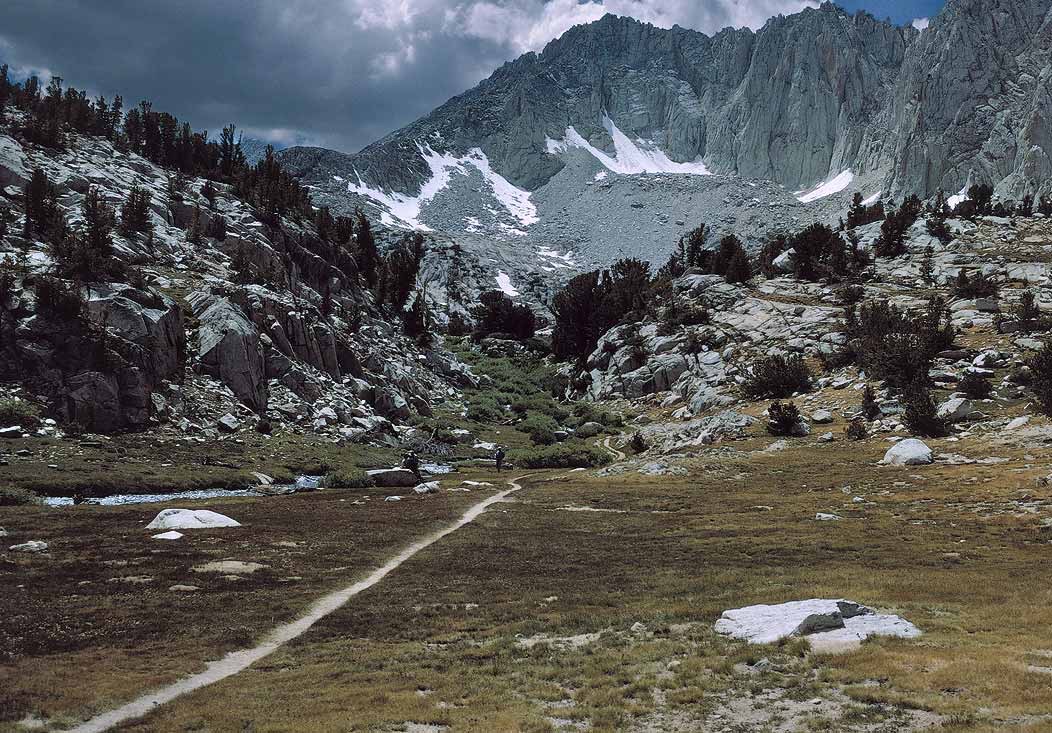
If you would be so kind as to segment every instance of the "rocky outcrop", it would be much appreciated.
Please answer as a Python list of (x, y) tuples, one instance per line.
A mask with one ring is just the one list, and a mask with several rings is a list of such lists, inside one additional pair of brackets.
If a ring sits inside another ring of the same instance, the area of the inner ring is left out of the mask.
[(888, 614), (876, 614), (872, 609), (854, 602), (841, 599), (812, 599), (772, 605), (757, 605), (725, 611), (715, 625), (715, 632), (756, 644), (770, 644), (792, 637), (806, 637), (816, 650), (833, 650), (842, 645), (851, 649), (870, 636), (886, 636), (906, 638), (916, 638), (922, 634), (914, 625), (900, 617)]
[(239, 308), (226, 299), (202, 292), (192, 294), (189, 299), (195, 318), (199, 321), (198, 336), (198, 356), (202, 371), (221, 380), (250, 408), (261, 413), (266, 411), (268, 398), (268, 388), (263, 358), (259, 344), (259, 334), (255, 326)]
[(1017, 199), (1027, 192), (1045, 191), (1052, 174), (1052, 99), (1049, 95), (1049, 83), (1052, 78), (1052, 21), (1049, 0), (954, 0), (942, 11), (907, 49), (888, 104), (867, 136), (880, 153), (868, 163), (890, 176), (885, 191), (931, 195), (940, 189), (953, 194), (970, 182), (993, 182), (1004, 197)]
[(4, 373), (31, 386), (35, 394), (46, 397), (53, 412), (64, 420), (98, 432), (143, 428), (150, 423), (153, 393), (164, 381), (181, 381), (185, 362), (185, 338), (181, 311), (175, 302), (157, 292), (124, 285), (83, 288), (78, 296), (83, 302), (83, 314), (60, 313), (40, 302), (34, 288), (39, 287), (39, 279), (14, 280), (0, 309), (2, 328), (10, 337), (3, 340)]
[[(215, 437), (218, 433), (293, 424), (341, 440), (395, 441), (396, 423), (430, 413), (438, 402), (457, 398), (457, 388), (478, 383), (471, 371), (437, 343), (430, 348), (405, 335), (400, 320), (381, 310), (362, 281), (345, 245), (322, 237), (309, 224), (285, 219), (277, 227), (223, 184), (213, 184), (214, 195), (205, 196), (203, 179), (169, 180), (169, 172), (100, 138), (69, 132), (67, 146), (55, 149), (24, 144), (16, 134), (0, 136), (0, 203), (15, 216), (0, 246), (0, 378), (46, 400), (53, 417), (99, 432), (134, 429), (165, 422), (185, 433)], [(72, 284), (53, 275), (52, 250), (45, 242), (21, 237), (24, 206), (20, 187), (33, 169), (41, 169), (55, 185), (58, 209), (76, 234), (83, 225), (82, 203), (90, 186), (115, 210), (134, 186), (150, 194), (150, 233), (127, 234), (116, 227), (110, 235), (113, 251), (130, 283), (94, 282), (80, 288), (76, 297), (62, 295)], [(441, 281), (464, 286), (459, 308), (476, 300), (486, 274), (476, 249), (470, 257), (474, 278), (469, 284), (447, 271)], [(192, 238), (186, 228), (199, 216), (207, 232)], [(8, 110), (9, 129), (18, 130), (20, 111)], [(421, 288), (438, 274), (433, 266), (421, 275)], [(381, 245), (391, 245), (392, 236), (377, 229)], [(223, 238), (212, 236), (221, 218)], [(447, 289), (429, 289), (434, 300)]]

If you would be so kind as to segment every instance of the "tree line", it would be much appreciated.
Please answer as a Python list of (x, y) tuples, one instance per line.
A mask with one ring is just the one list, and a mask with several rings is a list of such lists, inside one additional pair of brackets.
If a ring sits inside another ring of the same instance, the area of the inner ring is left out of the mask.
[[(271, 223), (281, 216), (303, 217), (312, 214), (308, 191), (277, 162), (272, 146), (268, 147), (263, 159), (255, 165), (249, 165), (241, 149), (240, 138), (233, 124), (223, 127), (218, 140), (211, 139), (208, 131), (194, 131), (190, 124), (169, 113), (153, 109), (153, 104), (145, 99), (125, 112), (123, 98), (117, 94), (111, 101), (100, 95), (92, 101), (83, 90), (63, 86), (62, 77), (53, 77), (44, 88), (37, 76), (31, 76), (23, 82), (12, 82), (7, 64), (0, 66), (0, 121), (29, 143), (59, 149), (68, 146), (72, 132), (108, 139), (121, 151), (139, 155), (156, 164), (185, 176), (200, 177), (231, 185), (239, 196), (251, 204)], [(10, 106), (22, 113), (10, 125), (5, 121), (4, 111)]]

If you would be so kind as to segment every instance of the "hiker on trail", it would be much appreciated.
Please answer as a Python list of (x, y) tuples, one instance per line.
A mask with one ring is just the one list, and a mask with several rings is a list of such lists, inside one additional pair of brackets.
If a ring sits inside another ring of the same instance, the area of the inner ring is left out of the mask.
[(495, 452), (494, 457), (497, 472), (500, 473), (503, 465), (506, 454), (504, 449), (502, 446), (498, 446)]
[(74, 494), (72, 501), (73, 505), (80, 505), (88, 502), (87, 500), (81, 491), (77, 490)]
[(411, 451), (406, 454), (403, 460), (403, 467), (413, 472), (417, 479), (421, 478), (419, 471), (420, 466), (420, 462), (415, 452)]

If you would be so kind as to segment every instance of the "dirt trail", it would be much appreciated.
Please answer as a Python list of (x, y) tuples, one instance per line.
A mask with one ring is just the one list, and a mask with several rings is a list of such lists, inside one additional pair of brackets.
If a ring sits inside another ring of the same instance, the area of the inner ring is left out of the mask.
[(625, 453), (611, 446), (611, 440), (616, 436), (607, 436), (601, 443), (602, 447), (606, 449), (609, 454), (614, 457), (615, 461), (623, 461), (627, 457)]
[(120, 707), (97, 716), (71, 729), (66, 729), (68, 733), (100, 733), (128, 720), (141, 717), (178, 697), (215, 683), (240, 672), (277, 650), (281, 646), (305, 633), (319, 620), (337, 610), (353, 597), (376, 584), (416, 554), (473, 521), (489, 507), (522, 488), (519, 482), (527, 477), (523, 476), (508, 481), (509, 489), (498, 493), (473, 506), (455, 523), (409, 546), (367, 577), (345, 588), (326, 595), (314, 603), (305, 615), (293, 621), (276, 627), (256, 646), (230, 653), (221, 659), (209, 663), (204, 671), (142, 696)]

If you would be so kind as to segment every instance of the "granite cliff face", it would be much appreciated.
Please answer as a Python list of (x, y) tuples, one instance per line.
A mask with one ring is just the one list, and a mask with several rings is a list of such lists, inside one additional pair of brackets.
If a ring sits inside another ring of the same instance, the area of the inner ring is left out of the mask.
[[(798, 188), (813, 184), (855, 159), (867, 120), (882, 107), (907, 46), (920, 32), (891, 26), (866, 15), (851, 16), (829, 3), (818, 10), (772, 19), (760, 32), (728, 28), (712, 37), (677, 27), (667, 30), (611, 14), (592, 24), (575, 27), (537, 54), (531, 53), (505, 65), (477, 87), (447, 102), (429, 115), (346, 159), (364, 180), (385, 190), (415, 193), (429, 172), (420, 146), (460, 152), (479, 147), (497, 171), (517, 187), (533, 190), (548, 182), (564, 164), (549, 152), (548, 140), (563, 140), (570, 126), (595, 147), (613, 156), (617, 147), (603, 119), (607, 117), (630, 139), (652, 142), (673, 161), (687, 162), (702, 158), (711, 171), (771, 179)], [(295, 149), (286, 157), (301, 160), (305, 168), (336, 153)]]
[(1017, 198), (1027, 192), (1043, 191), (1052, 172), (1049, 83), (1052, 68), (1049, 64), (1052, 45), (1052, 4), (1047, 0), (954, 0), (909, 47), (884, 114), (869, 132), (872, 139), (885, 138), (874, 165), (891, 180), (890, 190), (931, 194), (940, 189), (956, 192), (970, 180), (993, 183), (1003, 197)]
[[(1049, 117), (1050, 0), (951, 0), (925, 31), (891, 25), (863, 13), (852, 15), (829, 3), (791, 16), (772, 18), (761, 30), (726, 29), (712, 36), (676, 27), (666, 30), (614, 15), (570, 30), (538, 54), (530, 53), (501, 67), (488, 79), (423, 118), (352, 155), (298, 147), (283, 153), (283, 160), (318, 189), (320, 199), (340, 209), (363, 205), (396, 226), (476, 233), (505, 238), (524, 236), (552, 244), (552, 228), (568, 231), (555, 243), (604, 260), (602, 241), (638, 227), (619, 214), (626, 201), (597, 192), (619, 176), (691, 178), (693, 183), (675, 183), (673, 220), (721, 218), (721, 225), (741, 231), (744, 206), (789, 210), (802, 202), (807, 213), (771, 223), (776, 229), (802, 218), (835, 217), (855, 190), (869, 198), (956, 192), (970, 182), (991, 182), (1005, 199), (1044, 192), (1052, 169)], [(566, 201), (587, 197), (590, 210), (616, 224), (587, 227), (567, 220)], [(769, 181), (784, 187), (784, 194), (756, 198), (746, 187)], [(673, 241), (683, 228), (655, 226), (655, 241)], [(717, 186), (732, 193), (715, 202), (705, 193)], [(644, 251), (659, 249), (650, 241), (641, 243)]]

